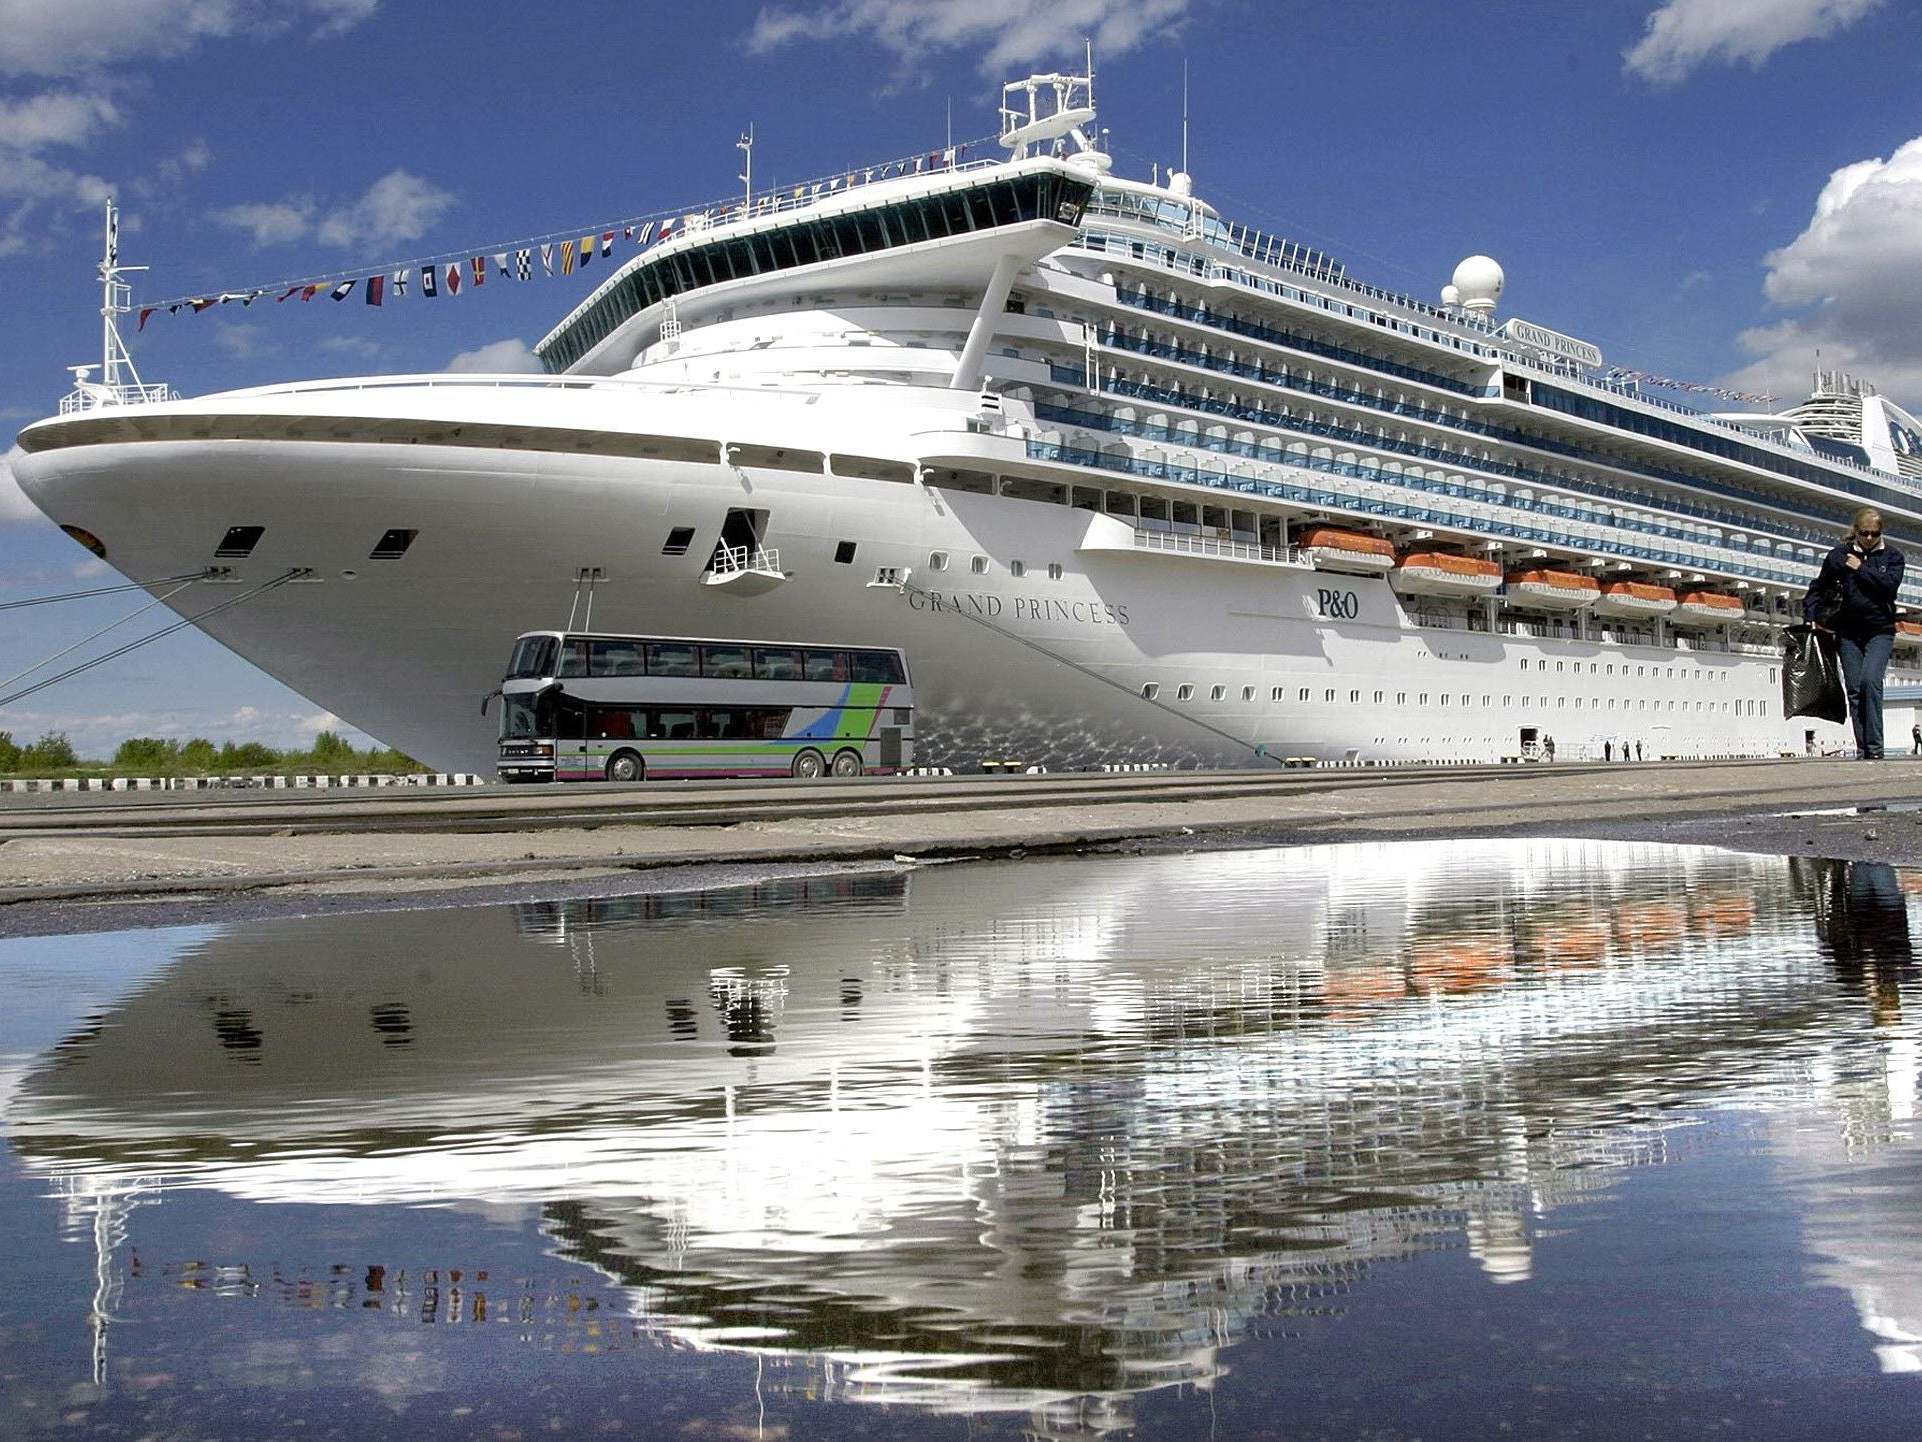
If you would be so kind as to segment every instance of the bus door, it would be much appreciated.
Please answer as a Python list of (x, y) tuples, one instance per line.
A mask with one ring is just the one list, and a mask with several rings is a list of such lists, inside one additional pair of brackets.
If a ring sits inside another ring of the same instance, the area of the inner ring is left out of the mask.
[(584, 773), (598, 773), (601, 765), (590, 755), (586, 724), (588, 709), (580, 699), (567, 693), (564, 686), (557, 686), (553, 694), (555, 721), (555, 762), (557, 777), (579, 777)]
[(897, 769), (902, 766), (902, 728), (898, 726), (886, 726), (881, 729), (878, 763), (881, 767)]

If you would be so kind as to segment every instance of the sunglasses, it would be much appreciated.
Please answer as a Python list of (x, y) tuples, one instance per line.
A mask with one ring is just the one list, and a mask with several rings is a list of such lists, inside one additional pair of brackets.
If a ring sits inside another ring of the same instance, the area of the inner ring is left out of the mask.
[(1872, 530), (1857, 530), (1856, 533), (1858, 537), (1865, 539), (1879, 539), (1883, 533), (1880, 528)]

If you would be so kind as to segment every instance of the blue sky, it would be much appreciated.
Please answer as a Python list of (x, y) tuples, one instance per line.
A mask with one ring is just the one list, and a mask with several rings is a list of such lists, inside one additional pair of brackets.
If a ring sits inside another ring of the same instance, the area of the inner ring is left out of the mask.
[[(1082, 35), (1096, 39), (1100, 110), (1123, 174), (1179, 158), (1182, 62), (1190, 75), (1191, 163), (1198, 191), (1228, 214), (1330, 249), (1359, 277), (1433, 298), (1460, 257), (1482, 250), (1506, 267), (1504, 310), (1596, 342), (1612, 364), (1800, 398), (1815, 350), (1922, 409), (1922, 69), (1914, 5), (1901, 0), (1614, 0), (1572, 6), (1507, 0), (850, 0), (681, 6), (578, 0), (564, 6), (410, 0), (0, 0), (0, 442), (56, 405), (70, 365), (97, 359), (99, 199), (110, 188), (123, 205), (123, 260), (151, 265), (137, 302), (462, 251), (733, 195), (741, 129), (755, 125), (757, 180), (799, 180), (936, 146), (992, 132), (1001, 81), (1078, 59)], [(190, 393), (317, 375), (528, 366), (527, 348), (605, 272), (384, 304), (269, 303), (154, 318), (134, 347), (143, 375)], [(23, 737), (61, 728), (94, 752), (135, 733), (298, 742), (330, 718), (207, 640), (184, 634), (0, 711), (0, 727)], [(0, 601), (109, 581), (0, 477)], [(0, 615), (0, 677), (133, 606), (109, 600)]]

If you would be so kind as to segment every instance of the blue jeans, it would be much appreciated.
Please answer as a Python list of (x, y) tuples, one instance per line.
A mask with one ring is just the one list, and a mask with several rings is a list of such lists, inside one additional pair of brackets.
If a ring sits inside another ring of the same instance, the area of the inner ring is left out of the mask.
[(1880, 759), (1883, 754), (1883, 702), (1884, 680), (1892, 650), (1894, 636), (1884, 633), (1859, 640), (1837, 633), (1837, 640), (1846, 696), (1859, 756), (1866, 759)]

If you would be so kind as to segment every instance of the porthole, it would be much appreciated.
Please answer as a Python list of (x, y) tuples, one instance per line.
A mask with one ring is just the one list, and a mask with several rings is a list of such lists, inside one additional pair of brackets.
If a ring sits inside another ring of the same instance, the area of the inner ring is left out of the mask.
[(1211, 688), (1210, 699), (1213, 702), (1220, 702), (1226, 699), (1226, 687), (1222, 685), (1216, 685)]
[(989, 568), (989, 560), (986, 556), (976, 555), (971, 559), (971, 571), (977, 575), (987, 574)]
[(1151, 701), (1157, 699), (1159, 692), (1159, 684), (1155, 682), (1143, 683), (1141, 690), (1141, 694), (1143, 698)]
[(1178, 686), (1176, 697), (1177, 701), (1187, 702), (1193, 698), (1195, 688), (1193, 684), (1184, 683)]
[(929, 567), (931, 571), (940, 572), (947, 570), (948, 560), (948, 554), (943, 551), (934, 551), (929, 554)]
[(1009, 575), (1016, 578), (1025, 577), (1025, 562), (1018, 560), (1009, 561)]

